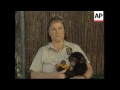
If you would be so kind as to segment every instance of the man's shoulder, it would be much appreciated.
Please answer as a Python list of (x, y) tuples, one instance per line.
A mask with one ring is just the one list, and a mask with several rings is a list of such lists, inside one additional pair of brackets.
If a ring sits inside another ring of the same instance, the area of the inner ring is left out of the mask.
[(46, 45), (45, 45), (39, 48), (39, 52), (40, 51), (42, 50), (42, 51), (48, 48), (49, 44), (48, 44)]
[(80, 46), (78, 44), (67, 41), (66, 40), (67, 44), (71, 47), (73, 47)]

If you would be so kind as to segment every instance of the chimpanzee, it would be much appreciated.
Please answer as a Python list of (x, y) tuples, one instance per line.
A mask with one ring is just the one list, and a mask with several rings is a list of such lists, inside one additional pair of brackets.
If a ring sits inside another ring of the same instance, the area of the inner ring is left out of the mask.
[(57, 71), (61, 71), (62, 70), (67, 69), (66, 73), (65, 71), (66, 79), (68, 79), (72, 77), (82, 75), (86, 72), (87, 68), (86, 61), (85, 57), (83, 56), (84, 55), (79, 52), (73, 52), (68, 59), (69, 59), (70, 65), (71, 66), (67, 66), (65, 60), (61, 61), (61, 64), (58, 64), (57, 67)]

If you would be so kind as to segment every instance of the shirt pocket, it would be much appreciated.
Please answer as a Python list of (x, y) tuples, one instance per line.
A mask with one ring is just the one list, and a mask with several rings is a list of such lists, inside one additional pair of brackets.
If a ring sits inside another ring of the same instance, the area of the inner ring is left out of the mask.
[(56, 65), (58, 61), (57, 61), (56, 57), (50, 56), (48, 56), (48, 58), (47, 56), (43, 62), (45, 64), (49, 64)]

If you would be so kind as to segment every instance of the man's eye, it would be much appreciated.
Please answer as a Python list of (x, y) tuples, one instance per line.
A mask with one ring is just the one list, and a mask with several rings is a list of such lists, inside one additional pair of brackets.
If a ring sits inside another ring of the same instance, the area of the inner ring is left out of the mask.
[(63, 28), (58, 28), (61, 29)]
[(54, 30), (56, 29), (51, 29)]

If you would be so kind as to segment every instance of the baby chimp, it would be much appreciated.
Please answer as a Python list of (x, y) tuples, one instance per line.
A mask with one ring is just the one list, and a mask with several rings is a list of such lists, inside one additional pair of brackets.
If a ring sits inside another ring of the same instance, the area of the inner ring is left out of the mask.
[(70, 65), (71, 66), (66, 65), (66, 61), (64, 60), (61, 61), (61, 63), (56, 65), (57, 69), (57, 71), (61, 71), (65, 69), (67, 69), (65, 73), (64, 73), (66, 77), (66, 79), (67, 79), (71, 78), (75, 76), (79, 76), (80, 75), (81, 76), (85, 73), (87, 69), (86, 60), (84, 56), (79, 52), (76, 52), (72, 53), (68, 59), (69, 59)]
[(66, 78), (70, 78), (75, 76), (79, 76), (80, 74), (80, 76), (84, 74), (85, 73), (87, 69), (86, 60), (84, 56), (79, 52), (75, 52), (71, 54), (69, 58), (70, 64), (70, 69), (69, 69), (65, 72)]

